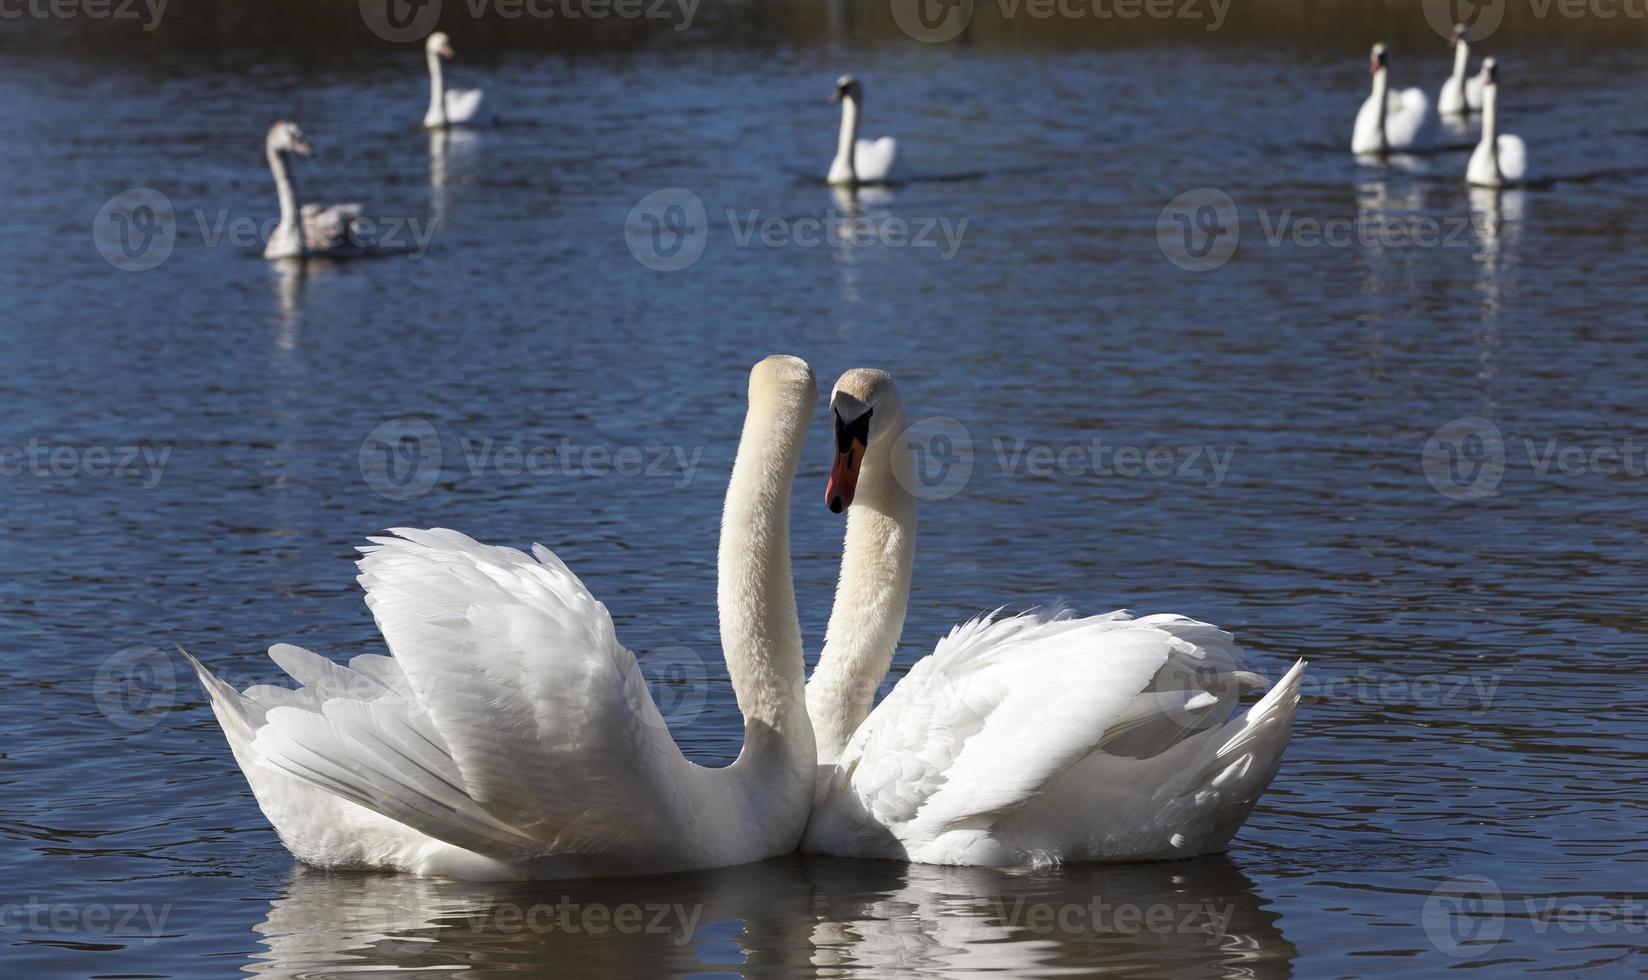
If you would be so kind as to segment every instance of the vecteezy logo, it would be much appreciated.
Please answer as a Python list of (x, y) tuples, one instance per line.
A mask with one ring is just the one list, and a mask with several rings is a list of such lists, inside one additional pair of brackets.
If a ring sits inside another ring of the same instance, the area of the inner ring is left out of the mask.
[(127, 190), (115, 195), (105, 203), (94, 218), (92, 230), (94, 244), (104, 259), (117, 269), (138, 272), (155, 269), (170, 256), (176, 241), (177, 229), (174, 209), (166, 195), (153, 188), (141, 187)]
[(1480, 875), (1463, 875), (1445, 882), (1427, 896), (1422, 913), (1422, 925), (1433, 946), (1444, 954), (1462, 959), (1478, 957), (1488, 952), (1502, 936), (1505, 928), (1503, 895), (1492, 880)]
[(642, 699), (650, 697), (666, 724), (685, 725), (695, 720), (702, 711), (706, 700), (707, 670), (703, 659), (692, 649), (685, 647), (664, 647), (647, 652), (636, 659), (636, 669), (640, 674), (625, 685), (636, 717), (648, 718)]
[(1156, 232), (1158, 244), (1164, 256), (1175, 265), (1188, 271), (1209, 271), (1225, 264), (1235, 253), (1240, 237), (1240, 222), (1235, 203), (1227, 194), (1215, 188), (1197, 188), (1178, 195), (1164, 207), (1158, 217)]
[(94, 703), (102, 714), (117, 726), (133, 731), (147, 730), (158, 724), (173, 703), (176, 689), (176, 677), (172, 661), (165, 653), (153, 647), (136, 646), (123, 649), (103, 661), (94, 675), (92, 689)]
[(358, 463), (362, 477), (373, 491), (390, 500), (406, 500), (422, 496), (434, 486), (442, 473), (442, 447), (438, 432), (428, 420), (415, 416), (402, 416), (388, 420), (371, 430), (358, 448)]
[(377, 36), (392, 43), (402, 43), (423, 39), (434, 30), (441, 13), (441, 0), (359, 0), (359, 8), (363, 22)]
[(944, 43), (961, 35), (970, 22), (974, 12), (974, 0), (890, 0), (892, 14), (897, 25), (912, 39), (929, 43)]
[(959, 421), (950, 417), (927, 417), (908, 424), (903, 436), (911, 456), (911, 466), (907, 472), (895, 466), (894, 476), (905, 490), (922, 500), (938, 500), (950, 498), (962, 492), (970, 480), (975, 465), (973, 444), (968, 429)]
[(1506, 457), (1503, 437), (1497, 425), (1488, 419), (1472, 416), (1454, 419), (1435, 430), (1426, 442), (1422, 454), (1423, 469), (1428, 480), (1437, 491), (1449, 499), (1465, 501), (1479, 499), (1494, 493), (1503, 478)]
[(658, 271), (677, 271), (691, 266), (702, 254), (707, 244), (708, 232), (707, 214), (702, 199), (692, 191), (682, 188), (669, 188), (646, 195), (631, 209), (625, 223), (625, 237), (632, 255), (646, 267)]
[(1427, 21), (1436, 33), (1446, 39), (1451, 39), (1456, 25), (1463, 25), (1469, 29), (1469, 40), (1474, 43), (1483, 41), (1498, 29), (1504, 18), (1506, 0), (1422, 0), (1423, 11)]

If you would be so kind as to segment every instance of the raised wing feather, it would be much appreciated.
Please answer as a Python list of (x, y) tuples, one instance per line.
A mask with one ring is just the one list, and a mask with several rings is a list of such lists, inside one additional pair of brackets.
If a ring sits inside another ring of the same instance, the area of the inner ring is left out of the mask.
[(448, 124), (463, 124), (475, 121), (482, 103), (483, 91), (478, 89), (468, 90), (450, 90), (445, 91), (445, 106)]
[(1507, 182), (1520, 182), (1528, 177), (1528, 166), (1525, 142), (1519, 136), (1506, 134), (1497, 137), (1498, 159), (1501, 173)]
[[(673, 743), (631, 654), (616, 642), (610, 616), (567, 568), (541, 545), (532, 557), (513, 549), (483, 545), (455, 531), (396, 529), (397, 537), (374, 538), (359, 564), (368, 603), (403, 676), (398, 678), (382, 659), (364, 661), (350, 672), (387, 684), (376, 699), (328, 698), (316, 710), (296, 705), (271, 708), (256, 741), (259, 753), (273, 765), (443, 841), (505, 858), (612, 851), (670, 839), (671, 815), (680, 810), (678, 779), (689, 765)], [(326, 671), (312, 662), (298, 667), (322, 677)]]
[(889, 136), (873, 140), (861, 139), (856, 142), (854, 153), (854, 166), (858, 181), (866, 183), (898, 183), (906, 179), (905, 169), (897, 141)]
[(360, 247), (358, 242), (353, 241), (350, 234), (353, 223), (362, 215), (362, 207), (358, 202), (324, 207), (317, 204), (304, 204), (301, 209), (301, 217), (306, 247), (312, 250), (343, 250)]
[(1392, 149), (1422, 148), (1430, 142), (1431, 108), (1429, 97), (1418, 86), (1405, 89), (1390, 92), (1385, 127), (1387, 140)]
[(1166, 663), (1175, 639), (1164, 631), (1115, 614), (1087, 619), (1022, 617), (976, 620), (955, 629), (906, 677), (860, 727), (837, 767), (850, 782), (851, 792), (875, 819), (885, 824), (917, 823), (929, 828), (1008, 810), (1024, 802), (1067, 766), (1090, 751)]

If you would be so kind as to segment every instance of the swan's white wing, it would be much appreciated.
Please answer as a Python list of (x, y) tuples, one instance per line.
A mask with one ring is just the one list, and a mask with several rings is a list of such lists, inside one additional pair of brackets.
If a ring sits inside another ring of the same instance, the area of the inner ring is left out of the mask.
[(1432, 116), (1429, 98), (1422, 89), (1415, 87), (1391, 92), (1386, 120), (1386, 136), (1391, 149), (1421, 148), (1429, 142)]
[(857, 731), (837, 767), (868, 814), (884, 825), (917, 824), (933, 835), (948, 826), (1012, 809), (1030, 798), (1063, 769), (1090, 751), (1164, 666), (1177, 640), (1165, 631), (1114, 615), (1105, 618), (1040, 620), (1032, 616), (977, 620), (956, 628), (900, 682)]
[(1525, 142), (1518, 136), (1506, 134), (1498, 136), (1497, 144), (1500, 170), (1506, 181), (1513, 183), (1522, 181), (1528, 177), (1528, 165)]
[(355, 245), (349, 239), (349, 233), (352, 223), (361, 216), (362, 206), (357, 202), (326, 207), (316, 204), (304, 204), (301, 209), (301, 217), (306, 246), (310, 249), (339, 249)]
[(446, 90), (445, 95), (445, 104), (448, 124), (462, 124), (474, 121), (479, 111), (483, 97), (483, 91), (479, 89), (470, 90)]
[(868, 183), (896, 183), (905, 179), (905, 170), (896, 139), (889, 137), (882, 137), (874, 140), (861, 139), (855, 144), (854, 165), (858, 181)]
[[(627, 843), (668, 842), (686, 762), (672, 740), (630, 653), (617, 643), (609, 615), (565, 566), (540, 545), (531, 557), (513, 549), (485, 546), (455, 531), (395, 529), (399, 537), (374, 538), (375, 546), (363, 548), (360, 583), (403, 678), (380, 661), (369, 661), (351, 672), (387, 679), (386, 693), (373, 698), (322, 696), (319, 702), (272, 707), (256, 739), (258, 754), (272, 765), (442, 841), (500, 858), (622, 850)], [(312, 688), (327, 681), (326, 660), (282, 664)]]

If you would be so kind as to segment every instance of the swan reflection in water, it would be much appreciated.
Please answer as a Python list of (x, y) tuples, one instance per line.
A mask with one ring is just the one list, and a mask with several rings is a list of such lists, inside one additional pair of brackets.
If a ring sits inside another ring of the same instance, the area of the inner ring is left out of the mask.
[(712, 971), (741, 975), (955, 976), (980, 970), (1005, 970), (1016, 976), (1113, 972), (1121, 975), (1235, 977), (1290, 974), (1296, 950), (1282, 935), (1277, 917), (1234, 863), (1223, 857), (1151, 864), (1071, 866), (1052, 872), (1018, 872), (792, 856), (718, 871), (644, 878), (482, 884), (370, 873), (337, 873), (298, 868), (255, 931), (262, 945), (244, 971), (267, 977), (360, 976), (479, 977), (527, 972), (558, 975), (674, 975)]

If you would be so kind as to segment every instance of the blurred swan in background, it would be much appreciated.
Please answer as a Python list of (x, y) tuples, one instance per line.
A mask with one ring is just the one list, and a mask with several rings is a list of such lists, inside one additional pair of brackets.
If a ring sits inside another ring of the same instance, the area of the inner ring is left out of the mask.
[(1482, 92), (1484, 84), (1484, 73), (1469, 77), (1469, 29), (1461, 24), (1455, 26), (1452, 38), (1455, 53), (1453, 71), (1440, 90), (1438, 101), (1438, 113), (1445, 115), (1463, 115), (1479, 110), (1482, 105)]
[(908, 178), (899, 154), (897, 141), (893, 137), (885, 136), (875, 140), (857, 139), (859, 120), (863, 97), (863, 84), (850, 74), (839, 77), (831, 102), (841, 102), (842, 112), (837, 152), (828, 173), (827, 182), (835, 186), (853, 186), (900, 183)]
[(1432, 115), (1429, 99), (1421, 89), (1415, 87), (1391, 92), (1389, 85), (1389, 59), (1387, 46), (1381, 43), (1373, 46), (1370, 59), (1372, 91), (1358, 112), (1353, 133), (1352, 152), (1358, 155), (1386, 154), (1392, 151), (1423, 148), (1429, 144), (1432, 134)]
[(265, 248), (264, 257), (268, 259), (287, 259), (315, 255), (345, 256), (359, 254), (364, 250), (359, 235), (352, 234), (361, 215), (361, 205), (357, 203), (323, 206), (316, 204), (299, 205), (290, 163), (291, 154), (308, 157), (314, 152), (297, 124), (282, 119), (272, 126), (266, 137), (266, 153), (276, 186), (280, 210), (280, 219)]
[(1483, 92), (1483, 105), (1481, 138), (1468, 163), (1467, 182), (1480, 187), (1502, 187), (1516, 184), (1525, 180), (1528, 172), (1525, 142), (1518, 136), (1499, 133), (1497, 62), (1491, 57), (1484, 60), (1483, 71), (1487, 79)]
[(806, 691), (821, 763), (818, 793), (802, 847), (829, 854), (954, 865), (1039, 866), (1073, 861), (1178, 858), (1223, 850), (1275, 773), (1290, 735), (1304, 667), (1303, 660), (1245, 714), (1238, 714), (1240, 698), (1264, 682), (1241, 668), (1231, 636), (1216, 627), (1171, 614), (1134, 618), (1124, 611), (1080, 619), (1062, 611), (1049, 615), (985, 616), (955, 628), (871, 711), (871, 703), (902, 633), (912, 574), (917, 480), (897, 388), (885, 372), (857, 369), (842, 375), (830, 399), (837, 453), (825, 497), (832, 511), (849, 510), (838, 589), (821, 656)]
[(749, 373), (749, 407), (725, 503), (717, 592), (726, 664), (745, 722), (743, 751), (733, 765), (701, 768), (681, 755), (633, 654), (618, 643), (610, 615), (563, 563), (540, 545), (531, 554), (482, 544), (454, 531), (399, 529), (362, 549), (359, 580), (392, 656), (359, 655), (345, 666), (289, 644), (271, 647), (270, 658), (302, 685), (296, 689), (259, 685), (240, 693), (189, 657), (258, 803), (290, 851), (307, 863), (328, 868), (372, 868), (477, 880), (582, 877), (730, 866), (794, 851), (809, 813), (817, 759), (801, 693), (804, 669), (790, 567), (788, 497), (818, 391), (810, 369), (796, 357), (770, 357)]
[(438, 31), (431, 34), (426, 42), (426, 58), (430, 75), (431, 88), (430, 103), (423, 123), (424, 127), (432, 129), (476, 123), (483, 97), (482, 89), (445, 89), (442, 59), (454, 58), (454, 52), (447, 34)]

